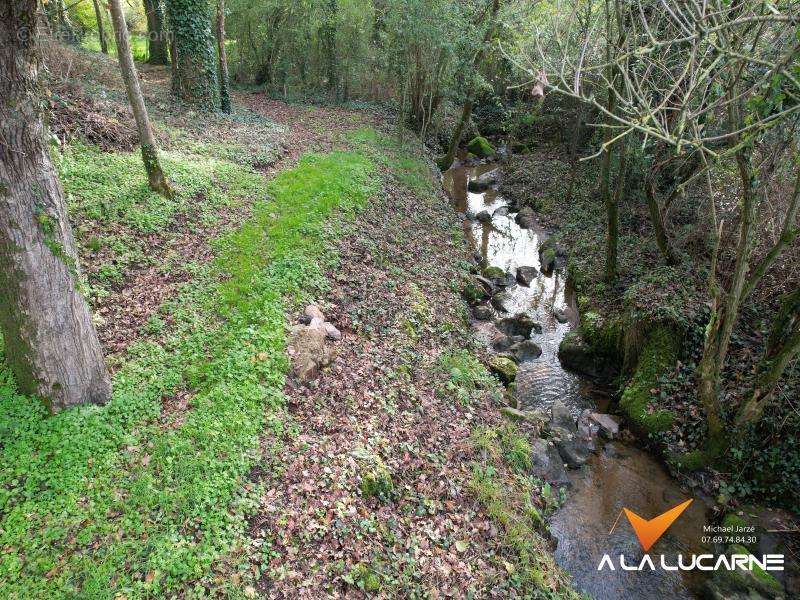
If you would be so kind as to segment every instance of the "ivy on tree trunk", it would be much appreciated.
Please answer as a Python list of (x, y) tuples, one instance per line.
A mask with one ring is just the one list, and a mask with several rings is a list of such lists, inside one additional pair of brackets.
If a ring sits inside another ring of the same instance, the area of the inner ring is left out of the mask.
[(174, 44), (173, 92), (183, 100), (209, 110), (216, 110), (219, 105), (219, 92), (217, 72), (217, 60), (214, 37), (212, 33), (210, 8), (208, 0), (166, 0), (168, 22)]

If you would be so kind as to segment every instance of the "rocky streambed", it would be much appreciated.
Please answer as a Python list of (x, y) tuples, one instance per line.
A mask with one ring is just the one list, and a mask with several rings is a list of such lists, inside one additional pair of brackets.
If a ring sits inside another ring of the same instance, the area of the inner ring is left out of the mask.
[(679, 553), (709, 551), (702, 543), (704, 526), (710, 522), (710, 502), (676, 482), (656, 459), (632, 443), (633, 438), (616, 415), (609, 414), (609, 394), (591, 381), (562, 367), (558, 348), (568, 333), (577, 327), (580, 318), (566, 271), (567, 253), (550, 239), (547, 232), (538, 225), (534, 211), (511, 203), (496, 191), (503, 172), (497, 163), (458, 164), (443, 175), (443, 185), (456, 210), (463, 216), (465, 234), (473, 247), (477, 274), (467, 292), (472, 308), (476, 335), (488, 349), (490, 367), (509, 388), (510, 406), (502, 410), (508, 418), (534, 421), (542, 436), (531, 441), (533, 475), (567, 491), (565, 503), (550, 517), (549, 528), (557, 543), (556, 560), (572, 574), (576, 587), (594, 597), (605, 599), (698, 598), (705, 587), (705, 572), (649, 571), (597, 571), (603, 555), (624, 556), (637, 564), (644, 554), (627, 519), (619, 519), (624, 507), (648, 519), (692, 497), (693, 502), (650, 552), (655, 561), (660, 553), (673, 562)]

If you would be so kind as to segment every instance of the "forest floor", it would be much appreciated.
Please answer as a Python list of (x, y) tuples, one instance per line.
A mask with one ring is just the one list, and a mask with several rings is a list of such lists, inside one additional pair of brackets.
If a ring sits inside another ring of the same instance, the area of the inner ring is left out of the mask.
[[(196, 114), (169, 101), (167, 70), (142, 68), (143, 87), (164, 151), (164, 166), (179, 193), (170, 202), (148, 192), (115, 64), (97, 55), (65, 50), (49, 57), (54, 131), (61, 140), (59, 166), (79, 247), (85, 287), (114, 379), (114, 396), (108, 406), (79, 408), (47, 419), (38, 400), (18, 395), (11, 373), (0, 367), (0, 589), (2, 597), (290, 597), (398, 596), (413, 597), (574, 597), (566, 577), (554, 564), (542, 516), (559, 503), (540, 482), (526, 475), (531, 450), (523, 431), (498, 418), (502, 389), (476, 357), (460, 289), (470, 264), (462, 231), (417, 143), (390, 136), (381, 116), (353, 110), (284, 104), (253, 93), (236, 93), (234, 116)], [(308, 303), (316, 303), (344, 335), (329, 343), (334, 360), (307, 386), (289, 376), (288, 331)]]

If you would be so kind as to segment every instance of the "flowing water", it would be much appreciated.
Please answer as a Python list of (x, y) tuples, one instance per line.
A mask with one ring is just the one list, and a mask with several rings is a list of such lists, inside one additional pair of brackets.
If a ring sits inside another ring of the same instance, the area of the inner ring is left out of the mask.
[[(631, 527), (625, 518), (618, 519), (623, 506), (649, 519), (693, 496), (690, 492), (681, 488), (655, 459), (637, 447), (614, 441), (607, 444), (581, 470), (569, 472), (572, 483), (565, 505), (551, 517), (551, 532), (557, 541), (556, 558), (559, 564), (570, 572), (577, 588), (600, 600), (629, 600), (663, 598), (693, 598), (698, 596), (703, 580), (695, 571), (690, 573), (658, 570), (640, 572), (597, 570), (604, 553), (618, 558), (621, 553), (637, 565), (643, 556)], [(542, 325), (542, 333), (531, 333), (531, 339), (542, 347), (542, 354), (537, 360), (521, 363), (516, 386), (517, 401), (525, 408), (548, 408), (558, 399), (576, 415), (586, 408), (602, 411), (607, 409), (607, 396), (595, 393), (590, 383), (562, 368), (557, 356), (558, 346), (568, 331), (577, 324), (578, 316), (571, 290), (563, 271), (557, 270), (549, 275), (541, 273), (538, 248), (548, 235), (543, 229), (523, 229), (514, 221), (514, 214), (494, 213), (509, 204), (494, 188), (476, 194), (468, 190), (469, 182), (499, 167), (491, 163), (474, 166), (457, 166), (444, 173), (443, 185), (458, 212), (463, 214), (465, 233), (485, 266), (495, 266), (514, 274), (519, 266), (535, 266), (540, 273), (530, 286), (516, 285), (510, 289), (509, 314), (525, 313)], [(708, 523), (708, 503), (695, 496), (694, 501), (653, 549), (664, 553), (674, 565), (677, 553), (701, 552), (702, 527)], [(477, 335), (488, 343), (497, 331), (492, 321), (475, 321)], [(494, 215), (490, 221), (480, 222), (475, 218), (482, 210)], [(567, 315), (563, 324), (554, 316), (558, 310)], [(659, 561), (659, 553), (651, 551), (652, 560)], [(616, 522), (614, 533), (608, 533)]]

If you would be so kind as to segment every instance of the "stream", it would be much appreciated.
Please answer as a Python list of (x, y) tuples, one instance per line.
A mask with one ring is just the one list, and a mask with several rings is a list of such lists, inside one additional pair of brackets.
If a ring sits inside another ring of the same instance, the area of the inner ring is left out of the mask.
[[(623, 515), (610, 535), (623, 506), (649, 519), (690, 498), (695, 499), (649, 554), (657, 562), (662, 551), (673, 565), (678, 553), (688, 554), (711, 550), (700, 543), (704, 525), (708, 524), (709, 503), (679, 485), (657, 460), (638, 447), (617, 440), (606, 443), (581, 469), (569, 471), (570, 486), (565, 504), (550, 517), (550, 531), (557, 542), (556, 561), (572, 575), (576, 588), (599, 600), (626, 600), (662, 598), (698, 598), (706, 575), (699, 571), (650, 571), (597, 570), (604, 553), (616, 558), (623, 553), (632, 565), (638, 563), (644, 555), (629, 523)], [(514, 213), (509, 213), (509, 202), (497, 193), (493, 172), (499, 172), (498, 164), (458, 165), (444, 173), (443, 186), (459, 214), (463, 214), (465, 233), (484, 266), (498, 267), (513, 276), (519, 266), (535, 267), (538, 273), (528, 286), (514, 283), (506, 289), (506, 314), (493, 310), (495, 319), (474, 321), (477, 337), (490, 347), (497, 333), (496, 320), (504, 317), (525, 314), (541, 325), (541, 334), (534, 330), (529, 336), (543, 351), (537, 359), (520, 363), (516, 381), (515, 395), (519, 408), (548, 410), (557, 399), (576, 417), (587, 408), (599, 412), (608, 411), (609, 395), (595, 389), (591, 382), (563, 369), (557, 355), (560, 341), (578, 322), (579, 317), (565, 269), (556, 269), (548, 275), (541, 270), (539, 247), (547, 238), (547, 232), (535, 226), (524, 228), (517, 224)], [(492, 181), (487, 189), (469, 183), (479, 179), (483, 182)]]

